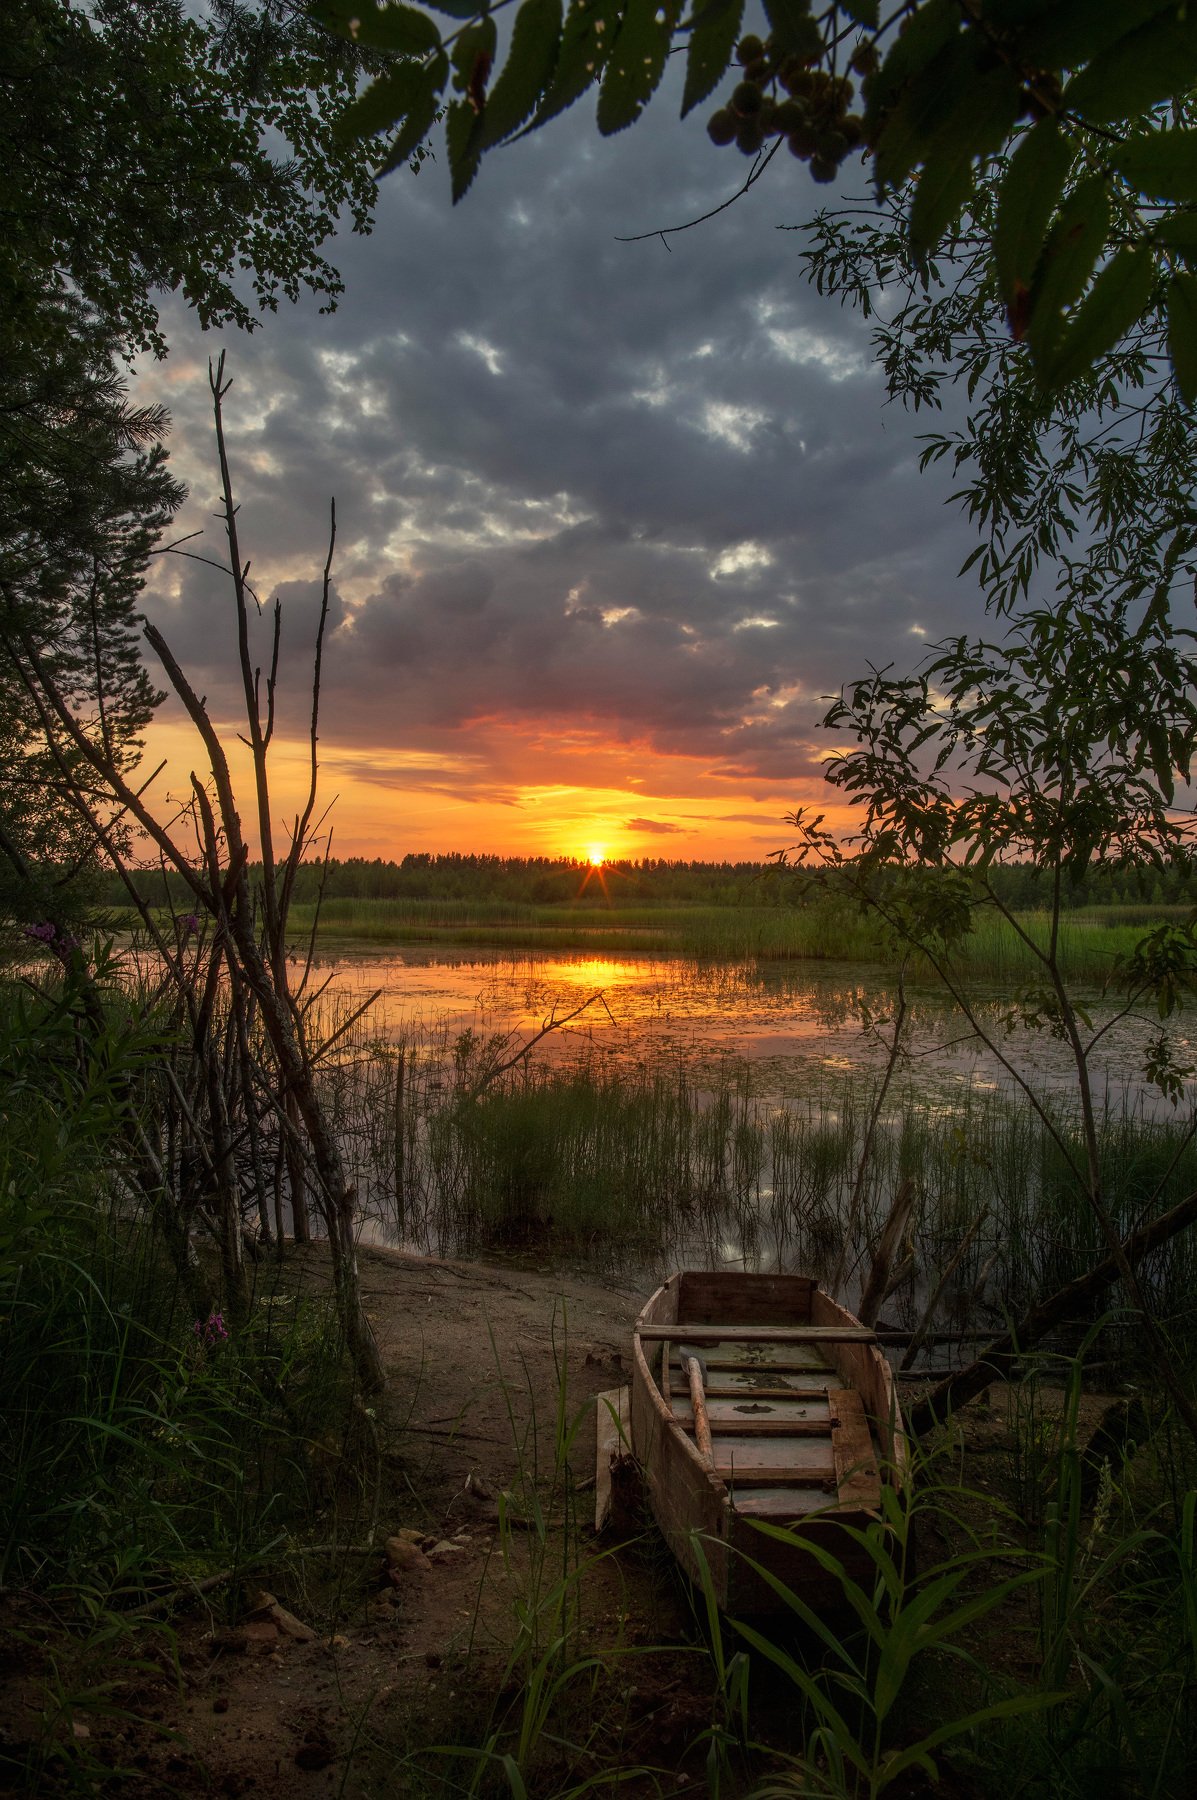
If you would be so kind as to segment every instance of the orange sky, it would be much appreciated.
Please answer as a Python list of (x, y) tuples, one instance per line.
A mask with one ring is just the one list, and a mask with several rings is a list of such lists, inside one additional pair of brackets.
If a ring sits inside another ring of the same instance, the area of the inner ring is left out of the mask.
[[(817, 781), (783, 787), (712, 772), (710, 759), (656, 753), (650, 748), (608, 741), (581, 726), (571, 733), (495, 720), (458, 735), (458, 750), (342, 749), (334, 741), (321, 739), (321, 797), (330, 810), (334, 855), (399, 859), (408, 852), (439, 851), (586, 857), (596, 848), (609, 858), (663, 857), (672, 860), (761, 860), (788, 841), (784, 815), (807, 803), (826, 810), (828, 791)], [(154, 790), (164, 797), (185, 793), (191, 768), (200, 769), (199, 740), (168, 702), (146, 741), (148, 766), (168, 762)], [(304, 800), (308, 775), (308, 744), (276, 736), (270, 758), (276, 828), (281, 843)], [(256, 844), (248, 759), (232, 721), (221, 730), (243, 801), (243, 825)]]

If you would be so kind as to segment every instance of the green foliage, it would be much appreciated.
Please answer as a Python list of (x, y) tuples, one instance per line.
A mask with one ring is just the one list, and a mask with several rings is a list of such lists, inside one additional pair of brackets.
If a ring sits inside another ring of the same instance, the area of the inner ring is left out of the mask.
[(283, 8), (253, 0), (212, 0), (200, 10), (172, 0), (100, 0), (86, 7), (66, 0), (31, 0), (7, 23), (0, 58), (0, 306), (13, 338), (38, 343), (44, 334), (39, 295), (45, 282), (68, 284), (128, 348), (165, 349), (153, 297), (156, 291), (180, 289), (206, 326), (255, 323), (241, 284), (246, 273), (259, 306), (272, 307), (308, 288), (332, 305), (340, 290), (339, 278), (320, 252), (343, 207), (359, 230), (367, 227), (372, 189), (363, 156), (333, 142), (331, 117), (351, 99), (360, 58), (313, 29), (303, 8)]
[(38, 708), (19, 672), (33, 648), (78, 716), (110, 745), (122, 764), (134, 760), (157, 697), (140, 660), (138, 604), (153, 543), (183, 498), (167, 470), (163, 442), (167, 421), (162, 407), (131, 407), (115, 366), (120, 337), (74, 294), (56, 292), (47, 280), (38, 293), (40, 341), (11, 331), (11, 318), (0, 327), (0, 513), (6, 526), (0, 546), (0, 921), (29, 924), (49, 920), (60, 927), (79, 912), (79, 877), (96, 866), (95, 838), (63, 790), (72, 781), (89, 793), (95, 788), (77, 754), (56, 758), (45, 743)]
[[(867, 1573), (859, 1579), (809, 1531), (756, 1521), (761, 1537), (802, 1551), (825, 1577), (830, 1575), (843, 1601), (841, 1617), (817, 1611), (755, 1558), (747, 1559), (779, 1597), (789, 1618), (807, 1628), (820, 1660), (805, 1663), (801, 1652), (746, 1621), (730, 1621), (733, 1630), (788, 1681), (807, 1721), (802, 1752), (778, 1758), (785, 1772), (753, 1789), (754, 1800), (783, 1800), (800, 1792), (837, 1800), (873, 1800), (897, 1783), (938, 1780), (937, 1755), (946, 1747), (1010, 1718), (1024, 1718), (1059, 1705), (1065, 1694), (1044, 1686), (993, 1697), (982, 1666), (965, 1645), (977, 1626), (1024, 1591), (1034, 1592), (1051, 1574), (1047, 1558), (1026, 1558), (1013, 1544), (996, 1541), (1004, 1525), (1008, 1534), (1013, 1521), (999, 1517), (970, 1543), (915, 1571), (914, 1535), (921, 1522), (926, 1536), (971, 1498), (956, 1486), (939, 1480), (926, 1459), (919, 1459), (914, 1480), (902, 1491), (883, 1485), (880, 1517), (865, 1527), (843, 1527)], [(902, 1702), (925, 1661), (943, 1667), (949, 1657), (973, 1671), (971, 1683), (952, 1675), (933, 1728), (916, 1737), (904, 1725)]]
[[(807, 0), (765, 3), (763, 29), (740, 40), (743, 0), (698, 0), (692, 9), (644, 0), (573, 0), (563, 19), (558, 0), (521, 0), (502, 73), (488, 93), (490, 54), (468, 83), (468, 100), (451, 104), (446, 127), (455, 199), (469, 187), (485, 151), (550, 120), (594, 86), (599, 130), (608, 135), (634, 123), (658, 86), (671, 48), (686, 52), (683, 117), (728, 77), (735, 88), (710, 124), (712, 138), (754, 156), (785, 145), (823, 181), (863, 142), (879, 198), (898, 189), (909, 250), (923, 269), (974, 203), (977, 184), (999, 154), (1020, 145), (1003, 178), (998, 237), (985, 254), (1017, 341), (1027, 340), (1039, 382), (1049, 392), (1065, 386), (1149, 314), (1156, 290), (1181, 275), (1167, 241), (1194, 196), (1192, 130), (1164, 120), (1164, 105), (1181, 114), (1197, 78), (1197, 23), (1180, 0), (977, 0), (912, 0), (883, 19), (871, 0), (841, 0), (816, 15)], [(408, 61), (402, 80), (388, 72), (342, 121), (347, 140), (400, 128), (382, 169), (402, 161), (441, 107), (454, 46), (489, 22), (489, 7), (451, 0), (427, 12), (373, 1), (317, 0), (315, 15), (335, 32)], [(1091, 166), (1093, 185), (1079, 201), (1060, 193), (1068, 166), (1077, 155)], [(1194, 395), (1179, 328), (1173, 368), (1186, 400)], [(843, 64), (862, 77), (864, 116), (847, 112), (853, 91)], [(1104, 281), (1107, 260), (1119, 248), (1139, 253)]]
[(82, 904), (76, 877), (95, 868), (96, 841), (75, 800), (94, 805), (121, 844), (121, 813), (105, 804), (76, 749), (50, 749), (28, 680), (31, 654), (39, 657), (66, 704), (120, 766), (129, 766), (157, 699), (140, 661), (138, 603), (150, 554), (183, 496), (165, 467), (166, 410), (129, 405), (119, 363), (146, 349), (166, 354), (156, 303), (164, 291), (181, 291), (206, 326), (257, 324), (257, 311), (309, 290), (333, 306), (341, 281), (321, 252), (342, 211), (365, 230), (374, 189), (364, 151), (333, 140), (332, 119), (351, 97), (363, 57), (314, 27), (303, 9), (264, 0), (209, 0), (201, 9), (172, 0), (31, 0), (6, 19), (0, 55), (0, 724), (0, 914), (21, 923), (53, 922), (60, 934)]
[(93, 1598), (94, 1609), (124, 1609), (159, 1586), (250, 1561), (305, 1515), (313, 1484), (302, 1443), (326, 1429), (329, 1412), (343, 1402), (339, 1338), (319, 1304), (301, 1307), (265, 1293), (237, 1343), (191, 1312), (162, 1248), (153, 1219), (134, 1199), (128, 1125), (153, 1092), (153, 1073), (166, 1046), (156, 1026), (113, 1004), (102, 1033), (89, 1021), (84, 1055), (78, 1006), (68, 986), (58, 1002), (31, 1004), (9, 989), (0, 996), (0, 1074), (6, 1098), (0, 1137), (0, 1568), (4, 1585), (33, 1584)]

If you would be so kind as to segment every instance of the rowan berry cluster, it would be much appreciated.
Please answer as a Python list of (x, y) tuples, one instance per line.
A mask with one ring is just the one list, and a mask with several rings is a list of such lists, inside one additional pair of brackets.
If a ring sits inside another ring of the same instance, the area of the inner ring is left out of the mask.
[[(708, 134), (717, 145), (735, 144), (745, 154), (756, 155), (769, 137), (785, 137), (792, 154), (808, 163), (815, 181), (832, 182), (844, 158), (865, 140), (862, 116), (849, 110), (856, 91), (851, 79), (817, 67), (825, 51), (819, 27), (811, 20), (810, 49), (777, 51), (772, 40), (748, 34), (740, 41), (735, 55), (743, 73), (727, 104), (716, 112), (708, 122)], [(859, 75), (868, 76), (876, 66), (877, 54), (871, 43), (861, 42), (849, 66)]]

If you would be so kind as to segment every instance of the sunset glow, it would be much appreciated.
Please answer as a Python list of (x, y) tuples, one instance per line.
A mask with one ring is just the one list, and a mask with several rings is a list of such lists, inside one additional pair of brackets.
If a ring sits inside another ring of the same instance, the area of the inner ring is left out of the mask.
[(606, 859), (605, 852), (603, 848), (599, 846), (591, 846), (588, 851), (587, 854), (590, 865), (594, 868), (601, 868)]

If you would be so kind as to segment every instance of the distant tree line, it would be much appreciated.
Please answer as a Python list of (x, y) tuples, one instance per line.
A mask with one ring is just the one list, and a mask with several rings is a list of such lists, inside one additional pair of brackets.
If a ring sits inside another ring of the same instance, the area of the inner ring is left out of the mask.
[[(399, 860), (351, 858), (305, 863), (298, 871), (294, 896), (297, 905), (314, 905), (323, 884), (323, 900), (490, 902), (530, 905), (609, 904), (614, 905), (786, 906), (819, 904), (824, 884), (818, 873), (795, 875), (768, 862), (643, 859), (610, 861), (599, 872), (581, 859), (423, 852), (406, 854)], [(1067, 895), (1071, 906), (1197, 904), (1197, 879), (1179, 864), (1149, 869), (1111, 861), (1090, 867)], [(1006, 904), (1018, 909), (1032, 909), (1050, 904), (1050, 874), (1026, 861), (991, 869), (990, 882)], [(151, 903), (170, 897), (180, 905), (186, 900), (180, 884), (176, 893), (158, 871), (144, 874), (142, 892)], [(127, 899), (115, 878), (103, 897), (110, 905), (124, 904)]]

